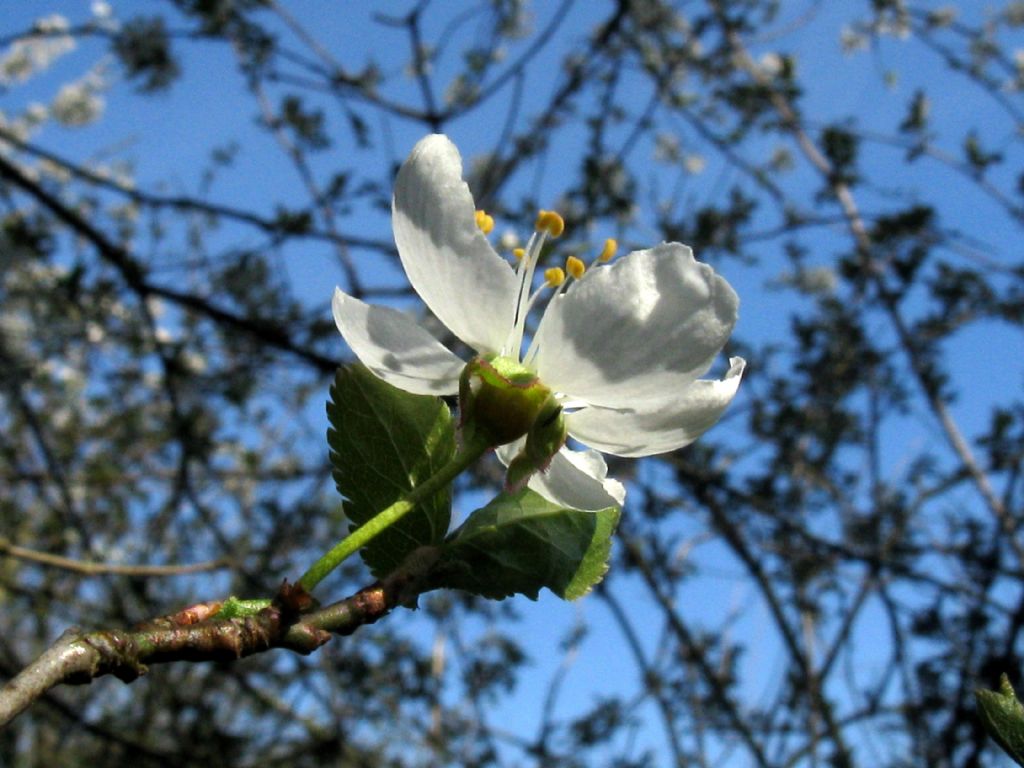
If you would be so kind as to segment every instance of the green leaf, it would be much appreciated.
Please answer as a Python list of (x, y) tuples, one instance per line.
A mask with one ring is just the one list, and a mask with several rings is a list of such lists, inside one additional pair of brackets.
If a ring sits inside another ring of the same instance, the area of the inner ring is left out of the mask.
[(503, 494), (472, 514), (450, 538), (431, 578), (431, 587), (460, 589), (495, 600), (521, 593), (535, 600), (544, 586), (563, 599), (574, 600), (587, 593), (606, 573), (612, 535), (618, 521), (619, 509), (615, 507), (589, 512), (559, 507), (527, 489), (512, 495)]
[[(450, 410), (438, 397), (409, 394), (383, 382), (361, 364), (339, 368), (327, 407), (329, 421), (328, 440), (334, 480), (345, 501), (342, 507), (354, 530), (447, 464), (455, 453), (454, 431)], [(449, 487), (422, 504), (363, 548), (361, 555), (375, 577), (380, 578), (392, 572), (416, 547), (441, 544), (450, 524), (451, 494)]]
[(975, 691), (980, 719), (989, 734), (1018, 765), (1024, 766), (1024, 710), (1005, 674), (1000, 678), (1000, 688), (999, 692), (980, 689)]

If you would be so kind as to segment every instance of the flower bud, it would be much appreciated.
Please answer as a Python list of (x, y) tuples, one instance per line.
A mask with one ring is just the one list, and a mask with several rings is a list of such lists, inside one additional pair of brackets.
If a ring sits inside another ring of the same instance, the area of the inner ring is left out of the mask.
[(561, 407), (551, 396), (545, 403), (528, 431), (524, 447), (509, 464), (506, 476), (506, 489), (513, 492), (521, 489), (534, 473), (546, 469), (554, 456), (567, 440), (567, 429)]
[(514, 359), (497, 356), (490, 359), (476, 358), (466, 365), (460, 378), (459, 399), (463, 439), (480, 436), (491, 446), (507, 444), (527, 434), (551, 397), (551, 390), (541, 383), (536, 374)]

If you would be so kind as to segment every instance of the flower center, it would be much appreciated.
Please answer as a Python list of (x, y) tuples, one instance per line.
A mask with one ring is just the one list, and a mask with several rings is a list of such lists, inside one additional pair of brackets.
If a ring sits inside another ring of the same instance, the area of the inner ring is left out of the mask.
[[(565, 231), (564, 219), (555, 211), (542, 210), (538, 213), (534, 231), (524, 248), (514, 248), (512, 252), (517, 262), (516, 273), (519, 278), (519, 286), (509, 334), (500, 354), (522, 362), (529, 367), (537, 349), (533, 345), (522, 355), (522, 347), (528, 313), (546, 289), (552, 288), (556, 291), (552, 299), (568, 288), (571, 281), (583, 279), (588, 267), (575, 254), (566, 258), (565, 267), (551, 267), (544, 271), (544, 283), (535, 291), (531, 293), (536, 268), (546, 241), (560, 237)], [(619, 247), (614, 239), (607, 238), (601, 252), (595, 257), (590, 266), (611, 261)], [(484, 211), (478, 210), (475, 215), (477, 225), (486, 236), (494, 229), (494, 219)]]

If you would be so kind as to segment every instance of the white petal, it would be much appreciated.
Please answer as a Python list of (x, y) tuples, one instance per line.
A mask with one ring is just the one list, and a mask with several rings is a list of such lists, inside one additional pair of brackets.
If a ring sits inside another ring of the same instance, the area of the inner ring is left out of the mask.
[(512, 326), (518, 285), (512, 267), (496, 253), (476, 224), (474, 203), (467, 184), (462, 179), (462, 162), (456, 146), (444, 135), (431, 135), (419, 141), (397, 175), (393, 201), (393, 225), (396, 244), (403, 266), (412, 286), (437, 317), (461, 340), (481, 353), (494, 354), (499, 353)]
[(637, 457), (669, 452), (692, 442), (717, 422), (737, 391), (745, 365), (743, 358), (730, 358), (730, 368), (722, 381), (698, 380), (687, 387), (675, 401), (651, 411), (633, 409), (619, 410), (590, 406), (565, 416), (569, 433), (576, 439), (603, 452), (626, 457)]
[[(528, 482), (528, 487), (554, 503), (578, 510), (595, 511), (614, 506), (622, 507), (625, 497), (625, 488), (621, 483), (607, 476), (607, 466), (600, 454), (593, 450), (575, 451), (564, 446), (553, 458), (548, 468), (543, 472), (535, 473)], [(522, 440), (500, 447), (495, 451), (498, 457), (506, 466), (522, 448)]]
[(615, 408), (640, 406), (646, 401), (667, 400), (706, 372), (729, 336), (737, 319), (738, 298), (730, 285), (709, 266), (696, 262), (689, 247), (669, 242), (648, 250), (633, 252), (615, 264), (593, 268), (548, 306), (536, 335), (537, 356), (535, 362), (540, 378), (551, 388), (583, 402)]
[(396, 387), (415, 394), (447, 395), (457, 393), (459, 377), (464, 366), (464, 362), (440, 343), (426, 330), (405, 314), (392, 308), (366, 304), (336, 288), (332, 302), (334, 318), (343, 337), (360, 361), (380, 378)]

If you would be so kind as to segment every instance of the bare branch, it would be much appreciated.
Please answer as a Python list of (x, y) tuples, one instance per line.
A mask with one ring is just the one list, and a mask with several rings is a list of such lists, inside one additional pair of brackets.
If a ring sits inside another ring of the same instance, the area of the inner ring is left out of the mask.
[(329, 641), (332, 635), (349, 635), (361, 626), (377, 621), (398, 604), (410, 604), (419, 593), (423, 568), (429, 567), (430, 559), (410, 558), (411, 565), (343, 600), (317, 610), (308, 611), (313, 599), (299, 587), (284, 583), (271, 604), (254, 615), (218, 619), (223, 603), (219, 601), (194, 605), (175, 614), (155, 619), (130, 630), (104, 630), (85, 633), (71, 628), (59, 637), (54, 645), (0, 689), (0, 727), (5, 726), (51, 688), (60, 684), (87, 684), (101, 676), (112, 675), (128, 683), (147, 673), (148, 665), (158, 663), (233, 660), (279, 648), (307, 655)]
[(88, 576), (111, 574), (118, 575), (143, 577), (154, 576), (176, 576), (216, 570), (229, 567), (231, 562), (224, 558), (192, 564), (143, 565), (109, 564), (75, 559), (18, 546), (5, 537), (0, 537), (0, 554), (49, 567), (57, 568)]

